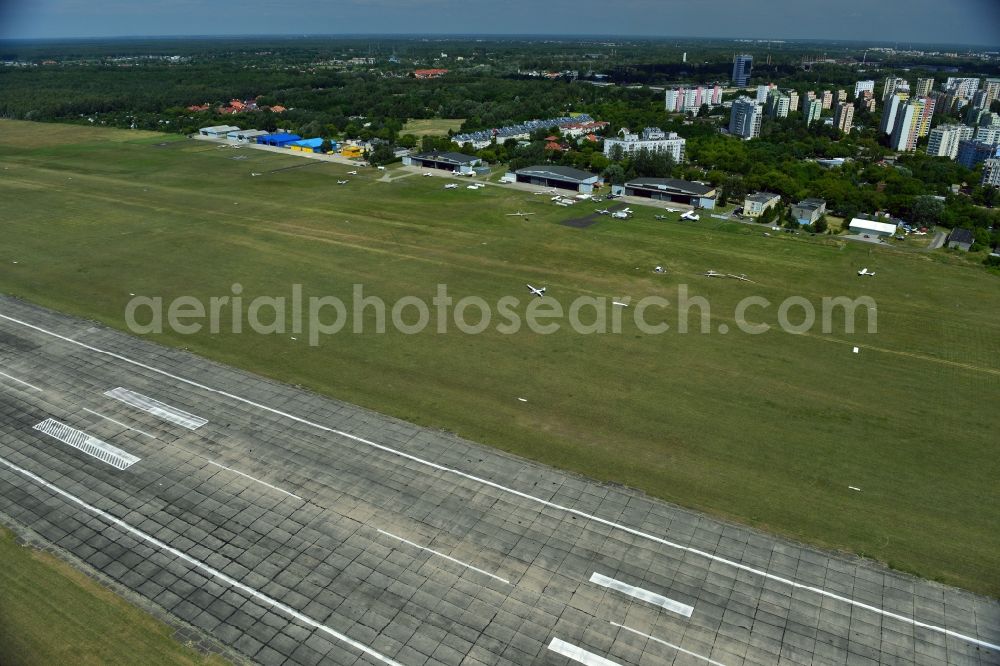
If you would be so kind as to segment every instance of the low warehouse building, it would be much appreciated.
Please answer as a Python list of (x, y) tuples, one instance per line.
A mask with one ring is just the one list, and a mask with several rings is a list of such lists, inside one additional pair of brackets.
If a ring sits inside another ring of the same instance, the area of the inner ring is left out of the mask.
[(716, 189), (701, 183), (670, 178), (640, 177), (625, 183), (620, 192), (616, 192), (624, 195), (642, 197), (683, 204), (699, 208), (714, 209), (717, 195)]
[(482, 163), (480, 158), (456, 152), (433, 151), (402, 157), (403, 165), (440, 169), (464, 174), (473, 172), (474, 168)]
[(849, 224), (849, 230), (854, 233), (858, 233), (867, 235), (886, 236), (891, 236), (895, 234), (898, 226), (894, 223), (880, 222), (859, 218), (853, 218)]
[(954, 228), (947, 238), (947, 247), (961, 250), (968, 252), (975, 241), (973, 231), (963, 228)]
[(595, 187), (600, 185), (600, 177), (585, 171), (566, 166), (546, 165), (537, 165), (517, 170), (515, 174), (517, 182), (540, 186), (571, 190), (583, 193), (591, 193)]
[(256, 139), (257, 144), (280, 147), (284, 147), (303, 138), (299, 135), (281, 132), (283, 133), (274, 133), (261, 136)]
[(240, 131), (240, 128), (236, 126), (224, 125), (219, 126), (214, 126), (202, 128), (199, 130), (199, 134), (203, 136), (219, 139), (220, 138), (226, 138), (227, 134), (234, 131)]

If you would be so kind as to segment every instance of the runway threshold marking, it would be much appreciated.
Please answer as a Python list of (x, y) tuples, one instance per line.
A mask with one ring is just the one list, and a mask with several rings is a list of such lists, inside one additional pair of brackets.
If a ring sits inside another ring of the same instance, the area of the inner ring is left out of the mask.
[(430, 548), (425, 547), (401, 537), (381, 529), (376, 529), (380, 533), (390, 537), (420, 550), (428, 552), (481, 574), (511, 586), (510, 581), (490, 573), (486, 571)]
[(205, 563), (132, 526), (120, 519), (92, 505), (49, 482), (39, 476), (0, 457), (0, 463), (74, 504), (99, 517), (111, 524), (137, 537), (207, 573), (218, 580), (251, 596), (295, 619), (322, 632), (383, 663), (392, 666), (403, 666), (400, 663), (290, 607), (265, 594), (238, 581)]
[(994, 650), (1000, 650), (1000, 645), (995, 644), (942, 627), (924, 622), (873, 606), (824, 589), (791, 580), (690, 546), (686, 546), (588, 513), (552, 502), (463, 471), (445, 466), (367, 439), (327, 426), (322, 425), (231, 393), (205, 385), (129, 358), (117, 353), (98, 348), (13, 317), (0, 313), (0, 318), (91, 351), (110, 357), (213, 394), (236, 401), (314, 428), (318, 430), (339, 436), (433, 469), (457, 476), (523, 499), (570, 514), (579, 516), (614, 529), (678, 550), (696, 555), (769, 580), (807, 591), (908, 624), (953, 637)]
[(262, 485), (305, 502), (305, 499), (288, 491), (235, 469), (225, 466), (213, 461), (206, 461), (210, 464), (220, 468), (244, 477)]
[(166, 404), (157, 400), (122, 387), (105, 391), (105, 395), (133, 407), (190, 430), (195, 430), (206, 424), (207, 420)]
[(146, 432), (128, 425), (91, 409), (87, 408), (83, 408), (83, 410), (96, 416), (144, 436), (155, 439), (155, 435)]
[(120, 470), (124, 470), (142, 459), (118, 448), (80, 430), (71, 427), (53, 419), (49, 418), (37, 424), (33, 428), (65, 444)]
[(578, 663), (584, 664), (586, 666), (619, 666), (619, 664), (569, 643), (558, 638), (553, 638), (548, 647), (549, 650), (566, 657)]
[(0, 376), (2, 376), (13, 381), (28, 387), (36, 391), (42, 392), (42, 389), (34, 385), (3, 372), (0, 372)]
[(693, 607), (671, 599), (653, 592), (594, 572), (590, 578), (590, 582), (622, 593), (626, 595), (660, 607), (688, 618), (693, 614)]
[(685, 649), (679, 646), (629, 627), (612, 621), (610, 624), (614, 626), (625, 630), (673, 649), (684, 654), (700, 659), (714, 666), (726, 666), (726, 665), (694, 652)]

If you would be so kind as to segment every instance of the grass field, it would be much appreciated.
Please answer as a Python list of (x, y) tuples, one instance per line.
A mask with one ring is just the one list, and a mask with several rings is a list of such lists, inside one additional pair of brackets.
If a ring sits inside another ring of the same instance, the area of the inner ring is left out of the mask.
[(402, 128), (401, 134), (411, 134), (419, 137), (427, 135), (432, 136), (446, 136), (450, 130), (458, 131), (465, 119), (409, 119)]
[(228, 663), (216, 656), (206, 657), (174, 640), (171, 628), (138, 609), (52, 555), (19, 546), (10, 531), (0, 528), (0, 627), (0, 664), (7, 666), (26, 666), (55, 664), (94, 665), (126, 664), (189, 665), (220, 665)]
[[(1000, 404), (1000, 278), (959, 260), (820, 237), (765, 235), (758, 227), (704, 218), (698, 224), (656, 220), (647, 208), (625, 223), (607, 218), (584, 230), (558, 224), (591, 212), (593, 204), (559, 209), (543, 197), (495, 185), (479, 191), (442, 189), (444, 178), (403, 177), (386, 184), (374, 170), (363, 170), (344, 187), (334, 184), (350, 167), (249, 150), (220, 149), (205, 142), (130, 133), (58, 130), (63, 143), (45, 141), (55, 126), (0, 121), (0, 197), (3, 201), (0, 290), (120, 328), (130, 293), (154, 296), (227, 296), (233, 283), (242, 283), (245, 298), (288, 295), (294, 282), (309, 296), (330, 294), (348, 300), (354, 283), (391, 303), (408, 294), (430, 299), (441, 282), (455, 299), (476, 294), (492, 303), (508, 294), (527, 302), (525, 283), (542, 284), (565, 306), (578, 295), (621, 297), (663, 296), (675, 302), (679, 284), (711, 301), (712, 333), (645, 335), (626, 323), (621, 334), (500, 334), (493, 325), (483, 334), (337, 334), (310, 348), (303, 335), (161, 334), (152, 339), (415, 422), (435, 426), (552, 465), (633, 486), (665, 499), (806, 541), (875, 557), (900, 569), (993, 595), (1000, 594), (1000, 491), (996, 404)], [(864, 294), (878, 302), (878, 332), (745, 335), (717, 332), (722, 323), (735, 332), (733, 311), (743, 296), (760, 295), (775, 305), (751, 311), (755, 320), (775, 323), (777, 303), (795, 294), (819, 305), (821, 297)], [(756, 283), (704, 278), (705, 269), (748, 274)], [(879, 272), (875, 280), (855, 276), (862, 265)], [(506, 216), (517, 210), (537, 213), (529, 217)]]

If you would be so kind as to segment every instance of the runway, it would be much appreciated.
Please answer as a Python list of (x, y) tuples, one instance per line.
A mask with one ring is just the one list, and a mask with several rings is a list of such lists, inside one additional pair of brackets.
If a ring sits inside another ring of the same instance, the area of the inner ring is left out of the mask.
[(1000, 664), (1000, 602), (725, 523), (628, 491), (527, 462), (441, 432), (411, 425), (5, 297), (0, 297), (0, 512), (169, 613), (261, 664), (633, 665), (684, 664)]

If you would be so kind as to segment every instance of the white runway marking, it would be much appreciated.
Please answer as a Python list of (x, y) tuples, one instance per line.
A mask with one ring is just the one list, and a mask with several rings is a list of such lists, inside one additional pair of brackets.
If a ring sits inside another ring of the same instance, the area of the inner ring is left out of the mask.
[(94, 415), (132, 431), (150, 438), (155, 438), (155, 435), (146, 432), (125, 424), (112, 418), (88, 408), (83, 408), (83, 410)]
[(510, 581), (468, 564), (435, 550), (425, 547), (381, 529), (377, 529), (378, 532), (418, 549), (428, 552), (469, 569), (511, 586)]
[(233, 400), (317, 429), (321, 431), (340, 436), (430, 468), (458, 476), (541, 505), (584, 518), (603, 525), (659, 544), (696, 555), (769, 580), (807, 591), (908, 624), (963, 640), (989, 649), (1000, 650), (1000, 645), (995, 644), (948, 629), (927, 623), (848, 598), (833, 592), (794, 581), (690, 546), (686, 546), (585, 512), (545, 500), (472, 474), (448, 467), (331, 427), (322, 425), (222, 390), (210, 387), (115, 353), (92, 346), (7, 315), (0, 314), (0, 318), (103, 355), (110, 357), (213, 394)]
[(622, 593), (629, 596), (663, 608), (689, 618), (693, 612), (693, 607), (641, 588), (610, 578), (594, 571), (591, 578), (590, 582)]
[(242, 472), (220, 464), (213, 461), (206, 461), (210, 464), (220, 468), (226, 470), (244, 477), (272, 489), (300, 500), (305, 501), (302, 497), (266, 482), (260, 479), (251, 476)]
[(34, 429), (120, 470), (124, 470), (137, 462), (141, 459), (82, 431), (78, 430), (53, 419), (49, 418), (35, 425)]
[(166, 404), (154, 399), (124, 388), (120, 387), (107, 391), (103, 394), (133, 407), (190, 430), (194, 430), (206, 424), (207, 420)]
[(6, 378), (28, 387), (36, 391), (42, 392), (44, 390), (40, 388), (27, 382), (0, 371), (0, 376), (6, 377)]
[(726, 665), (699, 654), (690, 651), (668, 642), (618, 623), (610, 622), (610, 624), (630, 632), (661, 644), (682, 653), (702, 660), (714, 666), (724, 666)]
[(549, 650), (566, 657), (576, 662), (589, 666), (620, 666), (616, 663), (557, 638), (553, 638), (548, 647)]
[(244, 592), (291, 617), (328, 635), (385, 664), (392, 666), (403, 666), (397, 662), (333, 629), (250, 587), (245, 585), (212, 567), (136, 528), (50, 483), (37, 475), (14, 464), (0, 457), (0, 462), (20, 474), (67, 500), (102, 518), (112, 524), (148, 543), (179, 558), (228, 585)]

